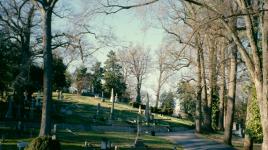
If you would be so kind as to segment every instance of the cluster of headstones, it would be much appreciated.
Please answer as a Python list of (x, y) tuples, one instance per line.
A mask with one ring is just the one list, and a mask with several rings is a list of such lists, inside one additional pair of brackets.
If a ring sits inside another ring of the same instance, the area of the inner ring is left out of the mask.
[[(42, 105), (42, 101), (40, 100), (42, 100), (40, 92), (38, 92), (37, 97), (33, 96), (32, 95), (30, 101), (28, 95), (28, 94), (25, 90), (24, 94), (24, 98), (23, 100), (24, 106), (28, 106), (28, 107), (30, 111), (29, 110), (29, 115), (30, 119), (33, 119), (34, 117), (34, 111), (35, 109), (40, 110), (41, 110)], [(5, 116), (5, 118), (10, 119), (14, 118), (13, 117), (13, 113), (14, 99), (13, 95), (9, 95), (11, 96), (8, 96), (8, 108), (7, 112)]]

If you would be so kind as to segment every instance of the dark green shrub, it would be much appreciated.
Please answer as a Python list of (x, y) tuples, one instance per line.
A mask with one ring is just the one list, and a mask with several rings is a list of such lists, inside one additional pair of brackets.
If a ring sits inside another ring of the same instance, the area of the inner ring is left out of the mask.
[(146, 107), (147, 106), (136, 102), (131, 102), (129, 103), (132, 107), (136, 108), (140, 108), (139, 107), (141, 104), (141, 109), (145, 109)]
[(155, 107), (151, 107), (151, 112), (154, 113), (161, 113), (161, 109)]
[(38, 137), (33, 140), (26, 148), (26, 150), (61, 150), (60, 146), (60, 142), (57, 140), (52, 140), (52, 138), (48, 136), (44, 136), (42, 137)]

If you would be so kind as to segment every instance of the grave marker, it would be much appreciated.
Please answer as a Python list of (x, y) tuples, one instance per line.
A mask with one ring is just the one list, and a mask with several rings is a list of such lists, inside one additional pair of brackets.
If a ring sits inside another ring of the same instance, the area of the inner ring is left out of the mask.
[(105, 101), (104, 96), (104, 92), (102, 90), (102, 96), (101, 99), (103, 103)]
[(114, 91), (112, 87), (111, 92), (110, 102), (113, 102), (114, 100)]
[(116, 102), (118, 102), (118, 94), (116, 92), (115, 101)]
[(107, 150), (111, 149), (111, 142), (106, 138), (102, 138), (101, 144), (100, 147), (101, 150)]
[(139, 109), (138, 114), (142, 114), (141, 105), (139, 105)]
[(60, 92), (60, 100), (64, 100), (64, 96), (61, 90)]
[(19, 150), (23, 150), (28, 144), (28, 142), (19, 142), (18, 141), (17, 146), (19, 149)]
[(60, 91), (58, 90), (56, 90), (57, 96), (57, 100), (60, 100)]
[(100, 103), (98, 103), (97, 108), (96, 116), (99, 117), (100, 108), (100, 106), (101, 108)]
[(13, 96), (11, 95), (12, 96), (8, 96), (8, 110), (5, 116), (8, 120), (9, 119), (13, 118)]

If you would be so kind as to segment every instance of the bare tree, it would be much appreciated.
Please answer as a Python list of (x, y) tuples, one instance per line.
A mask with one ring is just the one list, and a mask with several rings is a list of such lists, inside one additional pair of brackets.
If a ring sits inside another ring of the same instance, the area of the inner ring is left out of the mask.
[[(121, 57), (120, 60), (121, 61), (127, 65), (125, 67), (129, 68), (128, 70), (130, 75), (132, 75), (136, 80), (136, 102), (141, 103), (141, 87), (146, 74), (148, 71), (148, 66), (150, 59), (149, 55), (149, 51), (147, 51), (142, 47), (138, 45), (135, 46), (131, 45), (123, 52), (125, 53), (124, 57)], [(120, 56), (122, 56), (121, 54)]]
[(237, 50), (235, 45), (233, 44), (230, 49), (231, 49), (230, 64), (229, 81), (227, 100), (227, 109), (226, 120), (226, 124), (224, 132), (224, 142), (227, 144), (231, 145), (232, 143), (232, 132), (234, 113), (235, 104), (236, 90), (236, 82), (237, 64)]
[(220, 52), (220, 60), (219, 77), (219, 84), (220, 88), (219, 93), (219, 102), (220, 100), (219, 109), (219, 113), (218, 126), (218, 130), (223, 130), (224, 128), (224, 109), (225, 103), (224, 105), (225, 99), (226, 88), (225, 85), (225, 47), (226, 49), (225, 44), (223, 45), (221, 45)]
[(172, 44), (168, 44), (164, 46), (163, 46), (156, 52), (157, 58), (157, 69), (159, 72), (157, 81), (156, 98), (156, 102), (155, 107), (158, 108), (159, 101), (160, 97), (161, 90), (163, 86), (172, 75), (173, 75), (178, 71), (185, 67), (187, 67), (190, 65), (190, 61), (189, 60), (185, 55), (183, 50), (179, 51), (174, 49), (176, 49), (176, 48), (172, 46), (170, 45)]

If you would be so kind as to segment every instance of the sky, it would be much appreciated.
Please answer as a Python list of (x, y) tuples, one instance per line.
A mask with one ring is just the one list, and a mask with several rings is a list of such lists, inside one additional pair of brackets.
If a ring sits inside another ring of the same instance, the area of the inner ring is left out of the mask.
[[(99, 14), (101, 15), (85, 18), (87, 19), (82, 19), (83, 23), (89, 24), (91, 27), (93, 32), (99, 33), (106, 28), (110, 28), (112, 33), (116, 36), (116, 40), (120, 41), (119, 44), (127, 45), (130, 43), (142, 45), (146, 48), (154, 50), (158, 48), (161, 43), (164, 36), (165, 36), (164, 31), (160, 27), (152, 26), (151, 24), (156, 21), (151, 16), (145, 15), (145, 11), (144, 14), (141, 9), (132, 9), (128, 10), (123, 10), (117, 13), (109, 15)], [(74, 0), (69, 2), (59, 1), (61, 2), (58, 7), (62, 7), (67, 8), (69, 12), (73, 15), (81, 16), (83, 13), (92, 7), (83, 0)], [(100, 61), (105, 60), (107, 52), (113, 48), (104, 48), (106, 49), (101, 49), (92, 55)], [(54, 20), (55, 28), (66, 28), (69, 20), (64, 19), (56, 17)], [(112, 49), (115, 50), (117, 49)]]
[[(159, 49), (160, 46), (163, 40), (166, 35), (162, 28), (158, 26), (159, 24), (157, 17), (149, 13), (146, 13), (146, 9), (139, 8), (137, 9), (123, 10), (115, 14), (109, 15), (100, 15), (80, 20), (76, 19), (82, 22), (90, 25), (92, 30), (101, 33), (101, 31), (109, 27), (116, 38), (115, 40), (120, 44), (127, 45), (130, 43), (142, 45), (146, 49), (150, 49), (150, 52), (153, 56), (155, 50)], [(67, 3), (67, 8), (70, 13), (78, 18), (89, 8), (86, 7), (93, 7), (84, 3), (84, 0), (72, 0), (74, 1), (63, 2), (59, 4), (59, 7), (66, 7)], [(157, 78), (156, 74), (156, 70), (152, 70), (150, 74), (147, 77), (143, 85), (143, 89), (147, 91), (152, 96), (156, 95), (155, 94), (154, 90), (156, 86), (156, 82)], [(116, 51), (116, 49), (108, 47), (101, 49), (94, 53), (93, 56), (98, 61), (104, 62), (107, 58), (106, 56), (109, 51), (112, 50)], [(68, 19), (57, 18), (54, 21), (54, 28), (59, 29), (69, 28), (70, 23)], [(81, 61), (76, 61), (70, 68), (69, 66), (69, 71), (73, 72), (76, 67), (80, 65)], [(172, 82), (170, 86), (166, 86), (166, 90), (170, 87), (174, 88), (176, 83)], [(88, 40), (92, 40), (95, 41), (91, 38)]]

